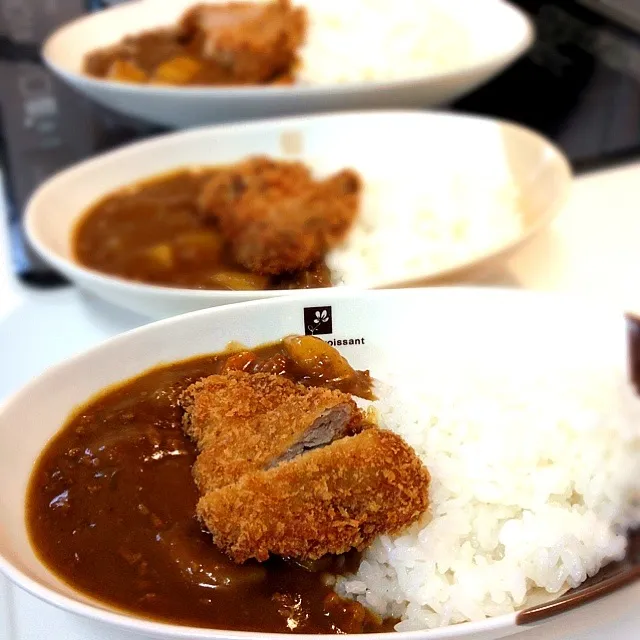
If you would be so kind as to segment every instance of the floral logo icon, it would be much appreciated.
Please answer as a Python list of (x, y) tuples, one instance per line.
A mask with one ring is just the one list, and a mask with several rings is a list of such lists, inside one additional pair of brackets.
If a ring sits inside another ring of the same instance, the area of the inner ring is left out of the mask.
[(305, 333), (307, 335), (324, 335), (333, 333), (332, 322), (331, 307), (327, 306), (328, 307), (322, 307), (304, 308)]
[(322, 311), (316, 311), (315, 316), (313, 320), (313, 324), (307, 328), (312, 335), (313, 335), (321, 323), (326, 323), (329, 319), (327, 310)]

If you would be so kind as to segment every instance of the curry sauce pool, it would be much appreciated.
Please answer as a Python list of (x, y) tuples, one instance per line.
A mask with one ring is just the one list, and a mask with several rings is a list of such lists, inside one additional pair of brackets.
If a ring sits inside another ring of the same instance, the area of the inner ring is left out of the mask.
[[(200, 378), (219, 372), (227, 361), (227, 354), (207, 356), (159, 367), (105, 391), (83, 406), (46, 448), (34, 470), (28, 494), (27, 519), (33, 546), (41, 560), (63, 580), (94, 598), (134, 614), (174, 624), (253, 631), (327, 633), (391, 630), (392, 622), (382, 623), (358, 604), (343, 601), (334, 594), (329, 576), (357, 569), (358, 557), (354, 554), (324, 559), (305, 568), (282, 559), (237, 565), (217, 550), (194, 516), (198, 493), (190, 472), (196, 456), (195, 447), (180, 428), (182, 413), (176, 402), (183, 389)], [(257, 365), (268, 367), (282, 364), (286, 357), (280, 344), (259, 349)], [(367, 386), (363, 373), (358, 382)]]
[(304, 163), (279, 161), (263, 156), (253, 156), (232, 165), (180, 169), (114, 191), (91, 206), (76, 224), (73, 234), (73, 256), (83, 266), (126, 279), (157, 285), (198, 289), (229, 290), (301, 289), (332, 286), (331, 275), (324, 261), (326, 252), (342, 240), (358, 213), (362, 182), (355, 171), (344, 170), (323, 179), (316, 179)]

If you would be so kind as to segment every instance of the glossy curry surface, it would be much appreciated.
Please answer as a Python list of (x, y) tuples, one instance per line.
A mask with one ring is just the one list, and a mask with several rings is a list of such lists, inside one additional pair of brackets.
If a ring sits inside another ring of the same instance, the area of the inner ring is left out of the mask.
[(270, 277), (250, 272), (236, 262), (215, 226), (205, 224), (197, 213), (199, 197), (206, 183), (220, 169), (215, 167), (202, 167), (178, 170), (143, 181), (108, 195), (88, 209), (76, 225), (72, 242), (74, 258), (82, 265), (100, 272), (130, 280), (156, 285), (195, 289), (238, 290), (299, 289), (327, 287), (332, 285), (330, 272), (323, 260), (302, 271)]
[(369, 391), (370, 380), (365, 372), (346, 382), (327, 382), (318, 368), (313, 379), (300, 373), (280, 343), (244, 353), (205, 356), (156, 368), (106, 391), (81, 408), (49, 444), (34, 469), (28, 495), (27, 518), (32, 542), (41, 560), (66, 582), (96, 599), (141, 616), (175, 624), (252, 631), (322, 633), (368, 632), (392, 629), (392, 621), (383, 624), (357, 604), (340, 600), (330, 588), (335, 575), (356, 568), (357, 555), (329, 557), (305, 567), (276, 557), (263, 564), (251, 562), (238, 566), (216, 549), (211, 538), (194, 517), (198, 494), (190, 471), (197, 451), (181, 429), (182, 412), (176, 402), (183, 389), (198, 379), (230, 367), (279, 373), (306, 384), (333, 384), (365, 396)]

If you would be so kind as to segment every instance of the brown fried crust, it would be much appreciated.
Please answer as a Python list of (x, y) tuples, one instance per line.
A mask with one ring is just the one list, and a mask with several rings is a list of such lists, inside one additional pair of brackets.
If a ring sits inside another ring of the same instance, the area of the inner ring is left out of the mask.
[(185, 431), (196, 443), (201, 452), (193, 468), (193, 475), (199, 489), (204, 492), (238, 481), (244, 474), (265, 468), (273, 460), (278, 458), (305, 434), (311, 424), (327, 410), (340, 405), (345, 406), (352, 416), (345, 434), (356, 433), (365, 427), (362, 414), (350, 396), (339, 391), (315, 387), (308, 388), (282, 377), (271, 374), (250, 374), (239, 371), (210, 376), (190, 386), (181, 397), (180, 403), (185, 410), (182, 424)]
[(216, 223), (231, 248), (235, 260), (249, 270), (263, 275), (276, 275), (306, 269), (319, 260), (345, 236), (358, 212), (362, 187), (360, 176), (352, 170), (343, 170), (324, 180), (314, 180), (309, 170), (302, 163), (277, 161), (262, 157), (255, 157), (217, 174), (204, 187), (199, 203), (200, 215)]
[(419, 518), (428, 506), (429, 473), (411, 448), (398, 435), (373, 427), (357, 435), (339, 440), (327, 447), (314, 450), (270, 470), (249, 473), (234, 484), (209, 492), (200, 499), (197, 506), (198, 515), (212, 533), (216, 544), (239, 564), (253, 557), (262, 562), (272, 554), (307, 559), (316, 559), (326, 554), (341, 554), (352, 548), (363, 549), (379, 534), (398, 532)]
[(193, 7), (184, 14), (179, 26), (179, 32), (187, 37), (197, 35), (202, 42), (202, 54), (216, 61), (229, 72), (237, 83), (263, 83), (293, 71), (298, 59), (297, 53), (305, 38), (307, 27), (307, 16), (305, 8), (292, 6), (290, 0), (276, 0), (265, 4), (250, 2), (236, 2), (224, 4), (200, 4)]

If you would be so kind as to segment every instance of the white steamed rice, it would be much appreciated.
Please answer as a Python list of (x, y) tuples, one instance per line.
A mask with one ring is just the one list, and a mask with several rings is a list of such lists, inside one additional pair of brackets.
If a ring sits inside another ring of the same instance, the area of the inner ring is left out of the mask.
[(326, 84), (371, 81), (391, 81), (443, 72), (465, 65), (469, 61), (471, 48), (468, 35), (449, 7), (454, 0), (296, 0), (295, 4), (307, 7), (309, 26), (306, 43), (301, 51), (301, 67), (297, 75), (298, 81), (304, 84)]
[(461, 368), (454, 357), (450, 366), (428, 361), (420, 369), (403, 366), (381, 378), (394, 384), (379, 383), (377, 409), (381, 425), (400, 434), (412, 445), (432, 474), (431, 507), (423, 520), (398, 537), (382, 536), (365, 552), (357, 574), (339, 579), (337, 592), (356, 599), (380, 615), (401, 617), (397, 630), (425, 629), (512, 612), (534, 602), (543, 594), (557, 594), (595, 574), (607, 562), (621, 558), (625, 551), (625, 528), (640, 522), (640, 403), (625, 380), (625, 372), (557, 359), (551, 362), (541, 354), (537, 363), (533, 347), (523, 363), (521, 354), (501, 354), (491, 362)]
[(366, 287), (420, 277), (453, 267), (501, 248), (521, 235), (524, 230), (524, 219), (519, 190), (507, 174), (496, 169), (491, 175), (484, 171), (460, 170), (447, 166), (443, 159), (442, 167), (431, 167), (425, 176), (415, 175), (391, 178), (366, 177), (362, 206), (352, 228), (342, 244), (327, 254), (326, 260), (336, 284)]

